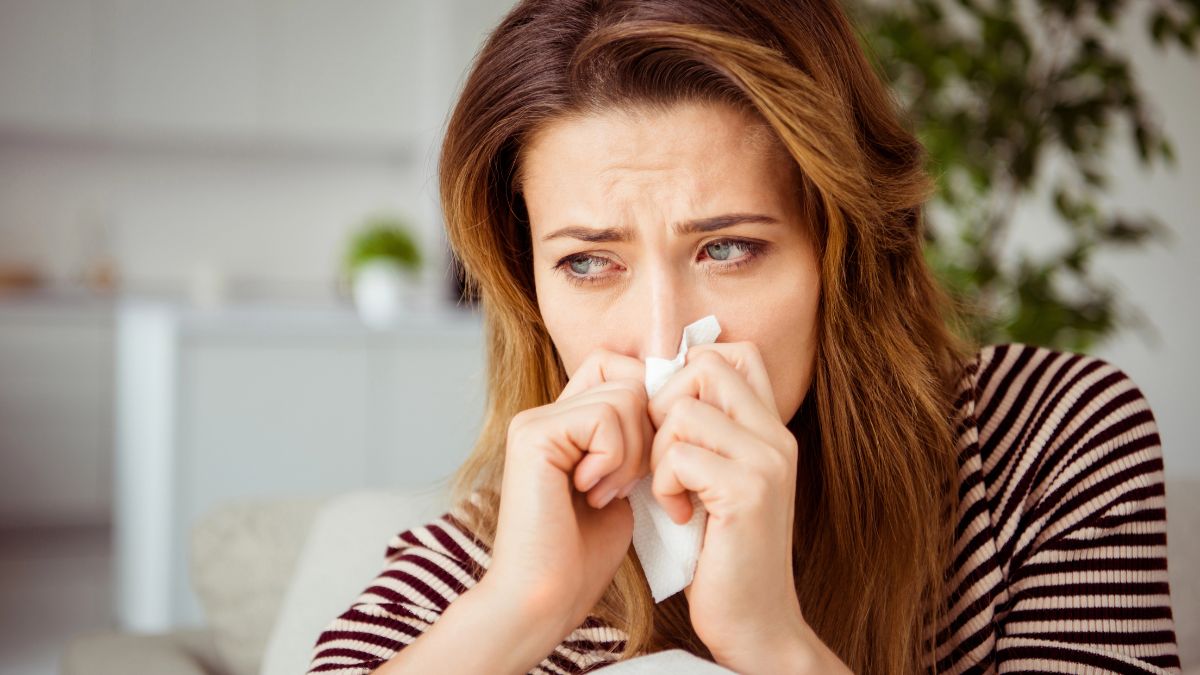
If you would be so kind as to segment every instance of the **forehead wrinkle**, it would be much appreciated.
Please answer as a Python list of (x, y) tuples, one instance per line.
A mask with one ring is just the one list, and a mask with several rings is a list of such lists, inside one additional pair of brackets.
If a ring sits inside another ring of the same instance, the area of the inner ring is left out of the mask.
[[(694, 176), (693, 172), (672, 167), (654, 170), (639, 171), (637, 176), (628, 176), (623, 180), (614, 176), (601, 184), (602, 201), (619, 211), (619, 222), (613, 224), (630, 226), (636, 232), (642, 223), (656, 223), (656, 229), (667, 230), (673, 220), (684, 220), (704, 214), (701, 208), (704, 195), (702, 187), (704, 179)], [(672, 214), (677, 204), (685, 209), (680, 213)]]
[(599, 172), (600, 192), (604, 200), (627, 198), (641, 199), (649, 198), (657, 201), (663, 197), (663, 191), (677, 189), (681, 183), (688, 182), (682, 174), (688, 173), (677, 166), (669, 165), (639, 167), (609, 166)]
[[(535, 137), (538, 142), (555, 135), (568, 149), (579, 143), (585, 154), (578, 158), (583, 164), (570, 161), (571, 150), (559, 151), (559, 156), (540, 168), (547, 187), (566, 175), (576, 179), (586, 177), (579, 171), (593, 171), (593, 192), (587, 197), (586, 180), (579, 184), (584, 191), (573, 200), (581, 208), (590, 202), (596, 222), (586, 224), (587, 214), (579, 224), (614, 227), (632, 227), (636, 233), (640, 224), (656, 223), (652, 231), (669, 228), (671, 222), (709, 215), (717, 210), (732, 184), (723, 178), (742, 165), (728, 165), (737, 157), (767, 159), (780, 155), (794, 165), (794, 160), (780, 142), (773, 128), (763, 120), (744, 117), (733, 124), (722, 125), (700, 146), (691, 138), (684, 138), (679, 146), (669, 126), (664, 133), (648, 133), (635, 118), (626, 117), (633, 125), (620, 127), (612, 145), (602, 148), (592, 142), (590, 135), (580, 136), (585, 129), (561, 127)], [(613, 117), (601, 116), (599, 124), (621, 120), (621, 115)], [(584, 116), (580, 121), (590, 124), (598, 120)]]

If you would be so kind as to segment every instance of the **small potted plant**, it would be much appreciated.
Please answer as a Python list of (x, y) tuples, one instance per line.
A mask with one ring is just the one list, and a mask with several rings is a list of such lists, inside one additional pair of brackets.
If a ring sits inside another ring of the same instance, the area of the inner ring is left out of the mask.
[(350, 282), (355, 306), (364, 323), (374, 328), (382, 328), (394, 324), (407, 308), (414, 306), (422, 257), (408, 223), (402, 217), (386, 214), (368, 217), (351, 239), (344, 259), (343, 270)]

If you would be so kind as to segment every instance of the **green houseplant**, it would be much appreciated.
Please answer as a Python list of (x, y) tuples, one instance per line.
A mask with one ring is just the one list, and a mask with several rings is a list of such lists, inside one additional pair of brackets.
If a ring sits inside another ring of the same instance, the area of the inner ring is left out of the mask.
[(352, 236), (343, 259), (343, 275), (351, 286), (355, 305), (363, 322), (370, 326), (380, 328), (393, 324), (412, 305), (415, 298), (418, 276), (423, 263), (423, 257), (408, 222), (400, 216), (389, 214), (377, 214), (367, 218)]
[(419, 271), (423, 261), (421, 253), (407, 221), (397, 215), (378, 214), (367, 218), (351, 238), (344, 260), (344, 269), (350, 277), (365, 263), (381, 259), (390, 260), (409, 273), (414, 274)]
[[(930, 169), (938, 181), (938, 192), (928, 218), (927, 257), (945, 285), (969, 311), (966, 330), (982, 342), (1015, 341), (1077, 351), (1090, 350), (1124, 326), (1136, 325), (1137, 311), (1121, 302), (1114, 284), (1100, 277), (1091, 264), (1097, 252), (1138, 246), (1164, 239), (1170, 232), (1153, 214), (1126, 214), (1103, 201), (1108, 178), (1104, 163), (1111, 139), (1122, 134), (1132, 142), (1143, 165), (1174, 162), (1172, 148), (1139, 90), (1118, 34), (1122, 21), (1144, 21), (1144, 30), (1160, 49), (1175, 44), (1194, 55), (1200, 27), (1200, 0), (1156, 0), (1145, 4), (1116, 0), (949, 0), (853, 0), (850, 9), (864, 43), (909, 114), (929, 154)], [(1003, 252), (1017, 202), (1048, 199), (1060, 230), (1048, 238), (1066, 240), (1057, 250)]]

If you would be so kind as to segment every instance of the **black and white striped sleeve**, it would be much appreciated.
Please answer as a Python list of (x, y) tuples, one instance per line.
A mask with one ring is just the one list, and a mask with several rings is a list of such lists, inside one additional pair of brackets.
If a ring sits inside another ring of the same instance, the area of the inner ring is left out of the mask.
[(1167, 578), (1165, 498), (1161, 444), (1156, 421), (1142, 392), (1124, 372), (1098, 358), (1039, 351), (1037, 356), (1063, 361), (1060, 367), (1047, 366), (1046, 373), (1062, 373), (1048, 385), (1038, 388), (1022, 405), (1032, 423), (1024, 423), (1023, 443), (1037, 452), (1021, 455), (1004, 478), (1010, 518), (1001, 521), (1002, 558), (1007, 562), (1007, 589), (997, 608), (996, 668), (1000, 672), (1063, 672), (1172, 673), (1180, 670)]
[(423, 633), (437, 620), (453, 601), (477, 583), (489, 561), (486, 549), (466, 533), (455, 513), (451, 512), (426, 525), (399, 533), (393, 537), (388, 546), (383, 569), (347, 610), (333, 620), (319, 637), (313, 651), (309, 674), (368, 675)]

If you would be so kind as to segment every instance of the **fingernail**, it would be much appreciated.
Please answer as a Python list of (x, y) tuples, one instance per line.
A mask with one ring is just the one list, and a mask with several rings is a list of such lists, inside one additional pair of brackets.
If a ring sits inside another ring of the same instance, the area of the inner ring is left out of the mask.
[(617, 495), (618, 488), (614, 487), (609, 490), (600, 501), (597, 508), (603, 508)]

